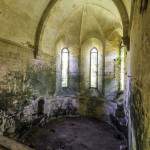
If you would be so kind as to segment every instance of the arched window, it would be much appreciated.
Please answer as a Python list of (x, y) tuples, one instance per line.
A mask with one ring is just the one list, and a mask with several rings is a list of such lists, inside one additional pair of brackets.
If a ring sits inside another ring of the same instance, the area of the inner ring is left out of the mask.
[(97, 83), (98, 79), (98, 50), (95, 48), (93, 48), (90, 53), (90, 63), (91, 61), (90, 66), (90, 87), (93, 88), (97, 88), (98, 81)]
[(62, 71), (61, 69), (62, 82), (61, 80), (62, 87), (68, 87), (68, 78), (69, 64), (69, 50), (67, 48), (63, 48), (65, 49), (62, 49), (61, 58), (61, 67)]
[(124, 77), (125, 71), (124, 72), (125, 66), (125, 49), (126, 48), (122, 47), (120, 52), (121, 62), (121, 70), (120, 77), (121, 81), (120, 81), (121, 83), (120, 88), (122, 92), (124, 89), (124, 85), (125, 75)]

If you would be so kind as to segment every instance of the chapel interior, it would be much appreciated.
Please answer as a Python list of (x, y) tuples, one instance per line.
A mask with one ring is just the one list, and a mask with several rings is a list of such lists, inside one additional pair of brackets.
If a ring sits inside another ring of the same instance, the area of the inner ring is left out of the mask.
[(150, 150), (150, 0), (0, 0), (0, 150)]

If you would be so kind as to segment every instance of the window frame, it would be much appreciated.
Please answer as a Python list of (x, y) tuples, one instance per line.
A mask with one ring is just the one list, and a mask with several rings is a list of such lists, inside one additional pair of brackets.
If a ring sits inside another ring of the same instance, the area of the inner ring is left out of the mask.
[(120, 49), (120, 61), (121, 59), (120, 68), (120, 91), (124, 91), (125, 89), (125, 46), (122, 46)]
[[(61, 87), (64, 89), (69, 87), (69, 64), (70, 56), (69, 49), (66, 47), (65, 47), (61, 49)], [(63, 80), (62, 76), (63, 62), (63, 53), (68, 53), (68, 59), (67, 72), (67, 86), (63, 86), (62, 82)], [(67, 52), (63, 52), (66, 48)]]
[[(89, 85), (90, 83), (89, 88), (92, 89), (98, 89), (98, 49), (95, 47), (93, 47), (90, 51), (90, 77), (89, 75), (90, 79), (89, 82), (90, 80)], [(96, 79), (96, 87), (92, 87), (91, 84), (91, 79), (92, 69), (92, 65), (91, 67), (92, 63), (91, 62), (92, 58), (91, 60), (92, 54), (92, 53), (96, 53), (97, 55), (97, 66)], [(93, 49), (96, 49), (96, 52), (92, 52)]]

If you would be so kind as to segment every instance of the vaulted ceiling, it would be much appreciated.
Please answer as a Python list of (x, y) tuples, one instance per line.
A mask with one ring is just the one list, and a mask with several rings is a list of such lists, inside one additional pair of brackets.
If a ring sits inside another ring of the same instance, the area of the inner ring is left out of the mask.
[(12, 0), (0, 0), (0, 39), (4, 39), (9, 40), (22, 45), (27, 46), (28, 42), (35, 47), (36, 50), (41, 50), (46, 53), (50, 53), (51, 50), (55, 48), (56, 45), (59, 40), (63, 40), (67, 45), (76, 44), (80, 45), (90, 38), (96, 38), (100, 40), (105, 44), (114, 47), (116, 47), (121, 38), (127, 31), (126, 29), (128, 26), (130, 11), (130, 5), (131, 5), (129, 0), (35, 0)]

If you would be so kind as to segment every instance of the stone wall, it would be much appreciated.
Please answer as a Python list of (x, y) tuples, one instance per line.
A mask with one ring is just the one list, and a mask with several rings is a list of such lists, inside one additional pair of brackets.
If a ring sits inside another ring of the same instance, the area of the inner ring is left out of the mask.
[(0, 72), (0, 76), (2, 80), (2, 76), (3, 76), (7, 73), (5, 72), (16, 70), (26, 70), (27, 64), (29, 64), (31, 59), (33, 59), (33, 56), (32, 49), (31, 49), (27, 47), (22, 46), (16, 43), (14, 43), (10, 41), (2, 40), (1, 38), (0, 43), (0, 69), (1, 67)]
[(9, 105), (10, 107), (19, 102), (28, 100), (32, 95), (43, 96), (51, 95), (54, 94), (55, 86), (55, 71), (54, 67), (55, 65), (53, 62), (53, 58), (43, 54), (37, 59), (34, 59), (33, 54), (33, 50), (32, 48), (23, 46), (13, 42), (1, 39), (0, 42), (0, 109), (8, 109)]
[[(130, 81), (129, 87), (131, 91), (131, 93), (129, 93), (130, 101), (129, 100), (130, 106), (130, 118), (131, 122), (129, 127), (131, 134), (132, 132), (131, 137), (133, 142), (130, 147), (130, 149), (135, 150), (149, 150), (150, 148), (150, 107), (149, 109), (150, 103), (150, 50), (150, 5), (149, 1), (143, 0), (136, 0), (138, 1), (134, 1), (134, 8), (132, 14), (133, 12), (133, 18), (131, 30), (131, 42), (130, 46), (131, 62), (131, 75), (128, 76)], [(136, 144), (134, 141), (135, 138)]]
[(110, 100), (114, 100), (116, 98), (117, 94), (119, 91), (120, 75), (120, 64), (118, 60), (120, 59), (119, 56), (119, 52), (118, 54), (117, 50), (113, 50), (115, 51), (112, 51), (105, 53), (105, 95), (106, 99)]

